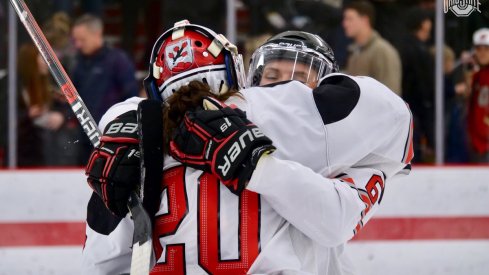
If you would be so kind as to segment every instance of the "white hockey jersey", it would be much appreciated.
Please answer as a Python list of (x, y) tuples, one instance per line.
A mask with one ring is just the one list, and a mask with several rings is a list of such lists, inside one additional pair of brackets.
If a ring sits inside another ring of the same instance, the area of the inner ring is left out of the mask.
[[(344, 244), (362, 228), (378, 207), (384, 194), (385, 181), (409, 169), (409, 163), (412, 157), (412, 125), (410, 112), (405, 102), (383, 85), (369, 77), (352, 77), (341, 74), (332, 74), (323, 79), (322, 84), (313, 90), (295, 80), (270, 87), (256, 87), (242, 91), (245, 100), (235, 99), (229, 101), (246, 111), (248, 118), (260, 127), (265, 134), (272, 139), (277, 150), (273, 155), (262, 158), (254, 172), (247, 188), (240, 197), (234, 195), (213, 176), (181, 165), (169, 157), (165, 158), (164, 186), (160, 208), (156, 215), (153, 242), (157, 262), (151, 274), (353, 274), (352, 267), (344, 253)], [(113, 222), (109, 229), (102, 230), (93, 217), (87, 227), (87, 240), (84, 251), (84, 271), (88, 274), (115, 274), (129, 271), (132, 226), (128, 218)], [(121, 113), (136, 109), (140, 99), (133, 98), (110, 109), (99, 124), (101, 128)]]

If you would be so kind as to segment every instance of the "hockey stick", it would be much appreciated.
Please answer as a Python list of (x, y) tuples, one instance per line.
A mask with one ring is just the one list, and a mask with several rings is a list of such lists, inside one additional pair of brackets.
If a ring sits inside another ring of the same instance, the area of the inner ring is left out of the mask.
[(163, 128), (162, 101), (147, 99), (140, 102), (138, 106), (137, 117), (140, 141), (141, 167), (141, 192), (140, 192), (144, 207), (150, 217), (154, 217), (160, 206), (160, 201), (162, 174), (164, 155), (163, 149), (164, 145)]
[[(142, 101), (138, 105), (137, 114), (140, 154), (141, 159), (140, 164), (141, 178), (140, 195), (143, 200), (143, 205), (150, 217), (154, 217), (158, 210), (160, 205), (160, 196), (161, 192), (159, 189), (162, 181), (163, 155), (163, 122), (161, 101), (147, 99)], [(152, 224), (145, 223), (144, 226), (139, 226), (134, 229), (133, 254), (131, 266), (131, 274), (134, 274), (136, 270), (140, 270), (151, 266), (152, 250), (152, 245), (151, 236), (147, 236), (144, 232), (151, 232)], [(134, 253), (136, 248), (143, 252), (141, 253)]]
[[(61, 89), (83, 129), (87, 135), (94, 147), (99, 146), (101, 134), (95, 121), (84, 103), (72, 83), (37, 23), (27, 6), (23, 0), (10, 0), (10, 2), (22, 22), (47, 65), (53, 77)], [(131, 264), (131, 274), (148, 274), (150, 269), (149, 260), (151, 257), (151, 221), (148, 215), (144, 209), (140, 200), (133, 191), (128, 202), (128, 206), (134, 221), (133, 250)], [(148, 262), (147, 266), (144, 265)]]

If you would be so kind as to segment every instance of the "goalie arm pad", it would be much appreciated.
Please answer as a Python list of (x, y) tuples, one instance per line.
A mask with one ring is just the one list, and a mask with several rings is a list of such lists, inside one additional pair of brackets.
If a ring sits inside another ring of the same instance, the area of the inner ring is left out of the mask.
[(258, 193), (283, 217), (300, 231), (316, 242), (324, 246), (333, 247), (348, 241), (363, 227), (378, 208), (382, 200), (385, 179), (381, 171), (369, 168), (351, 168), (337, 178), (327, 178), (296, 162), (278, 159), (272, 156), (264, 156), (259, 162), (247, 187), (248, 190)]

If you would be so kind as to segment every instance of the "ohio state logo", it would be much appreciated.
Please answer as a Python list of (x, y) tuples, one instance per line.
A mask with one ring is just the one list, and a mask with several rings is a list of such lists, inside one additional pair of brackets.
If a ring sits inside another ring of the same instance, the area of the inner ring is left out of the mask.
[(185, 38), (184, 40), (180, 40), (170, 44), (165, 48), (165, 61), (168, 67), (172, 71), (181, 71), (189, 69), (192, 65), (194, 61), (194, 58), (190, 40)]
[(480, 5), (480, 1), (478, 0), (444, 0), (444, 12), (446, 13), (450, 10), (457, 16), (462, 17), (466, 17), (470, 15), (474, 10), (478, 11), (479, 13), (481, 12), (479, 7)]

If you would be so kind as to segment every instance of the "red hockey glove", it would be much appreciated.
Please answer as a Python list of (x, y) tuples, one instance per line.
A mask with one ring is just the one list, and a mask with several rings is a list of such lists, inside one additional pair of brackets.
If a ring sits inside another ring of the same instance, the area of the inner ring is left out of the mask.
[(87, 181), (91, 188), (100, 196), (107, 207), (116, 216), (123, 217), (128, 213), (127, 202), (131, 191), (136, 189), (140, 182), (140, 157), (138, 135), (137, 131), (138, 127), (136, 115), (136, 111), (130, 111), (118, 117), (107, 125), (99, 147), (93, 149), (86, 168)]
[(234, 194), (238, 195), (243, 191), (255, 168), (258, 161), (263, 154), (271, 152), (275, 150), (271, 140), (262, 133), (259, 128), (247, 119), (245, 113), (239, 109), (219, 106), (214, 110), (199, 110), (187, 112), (183, 121), (173, 134), (170, 144), (170, 154), (179, 161), (191, 167), (209, 172), (217, 176)]

